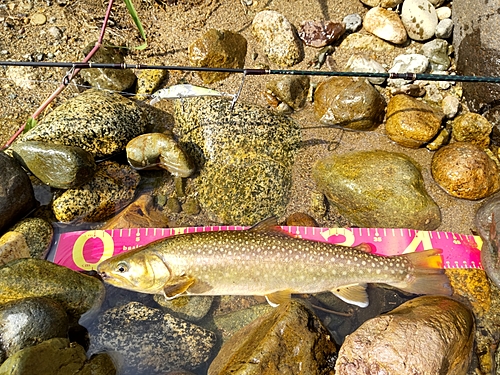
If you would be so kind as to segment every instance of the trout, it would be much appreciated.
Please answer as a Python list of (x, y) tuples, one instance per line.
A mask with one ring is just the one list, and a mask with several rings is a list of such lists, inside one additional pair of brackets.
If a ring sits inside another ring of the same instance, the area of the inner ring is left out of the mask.
[(112, 257), (100, 263), (97, 270), (105, 282), (118, 287), (149, 294), (163, 294), (168, 300), (183, 295), (253, 295), (264, 296), (271, 305), (276, 306), (288, 300), (292, 294), (311, 294), (329, 291), (344, 301), (364, 308), (369, 304), (366, 288), (366, 283), (381, 283), (390, 285), (409, 293), (450, 295), (452, 291), (447, 277), (441, 267), (441, 250), (431, 250), (394, 256), (381, 256), (369, 253), (356, 248), (296, 238), (277, 227), (275, 220), (266, 220), (245, 231), (218, 231), (178, 235), (157, 241), (140, 248)]

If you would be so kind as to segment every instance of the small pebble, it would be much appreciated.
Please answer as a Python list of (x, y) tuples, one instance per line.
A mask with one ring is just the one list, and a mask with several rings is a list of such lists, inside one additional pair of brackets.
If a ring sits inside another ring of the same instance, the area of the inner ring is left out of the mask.
[(441, 7), (436, 9), (436, 13), (439, 20), (442, 20), (451, 18), (452, 13), (451, 8), (450, 8), (446, 6), (445, 7)]
[[(400, 55), (395, 58), (391, 69), (389, 69), (389, 73), (424, 73), (429, 65), (429, 59), (425, 56), (421, 54), (403, 54), (405, 55)], [(400, 79), (389, 79), (388, 81), (389, 85), (398, 87), (403, 85), (407, 83), (407, 81)]]
[(57, 40), (61, 39), (63, 35), (62, 30), (55, 26), (51, 26), (48, 30), (49, 34), (55, 39)]
[(450, 37), (452, 33), (454, 24), (452, 20), (448, 18), (440, 21), (437, 26), (435, 32), (436, 38), (446, 39)]
[(36, 25), (42, 25), (46, 23), (47, 19), (45, 15), (40, 13), (37, 13), (32, 16), (31, 17), (31, 24)]
[(350, 14), (344, 17), (343, 21), (344, 25), (345, 23), (346, 31), (355, 32), (362, 27), (362, 17), (358, 14), (354, 13), (356, 14)]
[(450, 119), (455, 117), (460, 107), (460, 100), (456, 97), (452, 95), (447, 95), (443, 100), (441, 106), (442, 109), (445, 116)]

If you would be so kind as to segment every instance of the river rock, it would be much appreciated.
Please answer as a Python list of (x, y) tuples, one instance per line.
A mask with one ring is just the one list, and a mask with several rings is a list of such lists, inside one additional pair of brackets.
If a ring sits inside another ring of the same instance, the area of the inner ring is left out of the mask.
[(28, 141), (24, 142), (18, 142), (12, 145), (13, 156), (17, 159), (31, 172), (44, 183), (54, 188), (67, 189), (76, 187), (89, 181), (92, 177), (96, 169), (96, 165), (93, 156), (88, 152), (79, 147), (56, 144), (51, 144), (41, 141)]
[(42, 218), (27, 218), (20, 221), (10, 228), (9, 230), (21, 234), (25, 240), (28, 247), (30, 257), (35, 258), (44, 259), (50, 249), (52, 242), (54, 230), (51, 224)]
[(45, 298), (37, 297), (35, 298), (28, 298), (10, 302), (0, 305), (0, 320), (2, 323), (0, 326), (0, 353), (4, 352), (5, 358), (0, 357), (0, 364), (6, 358), (27, 347), (36, 345), (46, 340), (57, 337), (66, 338), (68, 334), (69, 323), (67, 315), (64, 309), (56, 302), (51, 299)]
[[(118, 69), (100, 68), (98, 69), (82, 69), (79, 75), (93, 87), (101, 90), (122, 91), (127, 91), (135, 83), (136, 77), (132, 69)], [(91, 62), (96, 63), (104, 63), (121, 64), (126, 62), (120, 48), (108, 47), (104, 42), (90, 59)], [(84, 57), (88, 55), (90, 51), (94, 48), (95, 42), (89, 44), (84, 48), (83, 53)]]
[(37, 259), (19, 259), (0, 267), (0, 303), (5, 303), (31, 297), (48, 297), (57, 301), (67, 311), (69, 315), (77, 317), (90, 309), (102, 299), (104, 292), (104, 288), (101, 282), (96, 278), (85, 275), (48, 261)]
[(431, 106), (422, 101), (403, 94), (399, 94), (391, 98), (387, 106), (386, 123), (386, 132), (390, 139), (403, 146), (413, 148), (418, 148), (432, 140), (437, 134), (440, 129), (443, 115), (434, 110)]
[(145, 100), (149, 98), (151, 94), (159, 89), (161, 84), (168, 79), (169, 75), (169, 71), (164, 69), (142, 69), (137, 71), (137, 88), (135, 97), (139, 100)]
[(423, 178), (419, 168), (410, 158), (403, 154), (376, 150), (374, 151), (364, 151), (332, 156), (318, 161), (313, 165), (313, 177), (320, 189), (324, 192), (330, 203), (336, 206), (342, 214), (355, 225), (361, 227), (383, 227), (412, 228), (422, 230), (434, 230), (441, 224), (441, 217), (439, 208), (426, 191), (423, 182)]
[(265, 10), (258, 13), (254, 18), (252, 24), (252, 32), (258, 44), (259, 44), (270, 61), (278, 65), (286, 67), (290, 67), (298, 63), (302, 58), (303, 52), (301, 47), (301, 43), (292, 24), (281, 14), (272, 10)]
[(76, 219), (84, 221), (93, 222), (101, 221), (115, 213), (132, 202), (136, 188), (140, 180), (140, 175), (129, 166), (122, 166), (115, 162), (105, 161), (100, 164), (92, 180), (88, 183), (83, 185), (78, 188), (67, 190), (52, 202), (52, 209), (58, 221), (65, 222), (70, 222)]
[(144, 132), (144, 125), (140, 108), (132, 101), (114, 93), (94, 89), (90, 89), (58, 106), (41, 120), (38, 125), (19, 138), (19, 142), (30, 141), (39, 141), (83, 148), (94, 156), (103, 157), (122, 151), (130, 140)]
[(336, 375), (349, 375), (370, 373), (398, 374), (402, 375), (419, 374), (466, 374), (472, 357), (475, 324), (473, 315), (463, 304), (450, 298), (433, 296), (422, 296), (407, 302), (388, 313), (367, 321), (352, 334), (347, 337), (339, 352), (339, 356), (335, 367)]
[(114, 363), (110, 355), (106, 353), (98, 353), (100, 354), (93, 355), (85, 364), (81, 370), (74, 375), (115, 375), (118, 373)]
[[(227, 68), (240, 69), (244, 67), (245, 59), (247, 51), (247, 41), (242, 35), (228, 30), (223, 30), (209, 29), (203, 36), (192, 43), (188, 48), (189, 61), (193, 66), (202, 67)], [(211, 72), (198, 72), (199, 75), (205, 84), (210, 84), (224, 79), (228, 77), (230, 73), (219, 72), (215, 73)]]
[(453, 95), (446, 95), (443, 99), (441, 103), (441, 107), (444, 114), (448, 119), (454, 118), (457, 114), (459, 110), (461, 105), (460, 103), (460, 99)]
[(0, 233), (3, 229), (12, 225), (19, 219), (35, 208), (36, 202), (32, 185), (28, 176), (19, 163), (15, 159), (0, 151), (0, 169), (2, 172), (2, 177), (0, 180)]
[[(349, 59), (345, 67), (345, 71), (358, 72), (385, 73), (387, 72), (384, 67), (380, 63), (373, 59), (357, 54), (353, 54)], [(375, 77), (366, 78), (373, 84), (378, 84), (380, 85), (384, 83), (386, 79), (382, 77), (381, 78)]]
[(422, 47), (422, 54), (426, 56), (429, 60), (430, 66), (431, 64), (432, 71), (446, 71), (450, 67), (451, 61), (448, 55), (448, 49), (449, 45), (445, 40), (441, 39), (435, 39), (431, 41), (426, 43)]
[(427, 0), (404, 0), (401, 12), (401, 19), (410, 38), (417, 41), (426, 41), (434, 36), (436, 27), (438, 23), (438, 18), (434, 6)]
[(436, 27), (435, 34), (436, 38), (445, 39), (447, 39), (451, 37), (453, 30), (453, 25), (454, 27), (453, 20), (447, 18), (440, 20)]
[(455, 142), (442, 148), (435, 153), (432, 159), (431, 166), (432, 176), (442, 189), (454, 197), (475, 200), (485, 198), (500, 189), (499, 171), (497, 166), (493, 160), (478, 146), (471, 143), (461, 142)]
[(164, 311), (177, 317), (191, 322), (197, 322), (204, 318), (210, 309), (214, 298), (214, 296), (182, 296), (168, 301), (163, 295), (157, 294), (152, 298), (161, 306)]
[(301, 23), (298, 33), (299, 36), (306, 45), (318, 48), (325, 46), (332, 43), (343, 35), (346, 29), (345, 23), (339, 23), (331, 21), (313, 21), (309, 20)]
[(181, 145), (191, 159), (195, 161), (200, 170), (200, 174), (195, 181), (196, 188), (200, 205), (213, 220), (230, 224), (253, 224), (270, 216), (281, 216), (284, 212), (288, 200), (291, 183), (291, 170), (301, 139), (300, 129), (297, 123), (288, 116), (280, 115), (260, 107), (238, 102), (232, 111), (230, 101), (218, 98), (193, 98), (175, 102), (176, 130)]
[(373, 130), (383, 121), (385, 105), (385, 101), (381, 95), (370, 83), (363, 79), (344, 77), (333, 77), (319, 84), (314, 94), (314, 109), (315, 117), (322, 123), (328, 125), (337, 125), (352, 129), (361, 130)]
[(283, 77), (272, 79), (266, 83), (266, 88), (271, 91), (274, 96), (280, 101), (285, 103), (293, 109), (297, 110), (301, 108), (305, 105), (310, 84), (310, 80), (308, 76), (283, 76)]
[(377, 6), (369, 10), (365, 16), (363, 24), (365, 29), (369, 32), (384, 40), (397, 44), (405, 43), (407, 39), (407, 33), (399, 16), (396, 12)]
[(288, 373), (293, 374), (333, 374), (333, 364), (336, 353), (335, 344), (331, 341), (329, 332), (318, 318), (302, 303), (296, 300), (281, 305), (274, 311), (256, 320), (233, 335), (224, 345), (208, 369), (208, 375), (227, 374), (241, 375), (278, 374)]
[[(393, 62), (393, 66), (389, 69), (389, 73), (423, 73), (426, 71), (429, 64), (429, 61), (427, 57), (421, 54), (404, 54), (396, 57)], [(400, 87), (404, 85), (410, 81), (402, 79), (388, 79), (388, 84), (391, 86)]]
[(362, 25), (362, 18), (359, 14), (355, 13), (348, 15), (344, 17), (342, 22), (345, 24), (346, 30), (347, 31), (349, 31), (353, 33), (357, 32), (361, 27)]
[(384, 53), (388, 54), (393, 52), (395, 48), (392, 44), (381, 39), (371, 34), (367, 34), (353, 33), (354, 34), (347, 35), (341, 43), (339, 47), (341, 49), (349, 51), (352, 53), (367, 52), (380, 53)]
[(490, 134), (492, 130), (492, 124), (484, 117), (476, 113), (468, 112), (470, 113), (465, 113), (457, 117), (453, 122), (452, 135), (455, 140), (461, 142), (470, 142), (484, 148), (488, 147), (490, 140)]
[(30, 256), (29, 248), (24, 237), (21, 233), (9, 231), (0, 236), (0, 266), (8, 263), (13, 260), (23, 258), (29, 258)]
[(215, 334), (191, 323), (176, 318), (157, 309), (148, 307), (137, 302), (131, 302), (125, 305), (109, 309), (98, 317), (95, 329), (90, 327), (91, 345), (89, 352), (94, 353), (105, 351), (113, 351), (123, 358), (123, 374), (140, 374), (161, 375), (171, 370), (180, 368), (190, 370), (198, 368), (209, 359), (216, 342)]

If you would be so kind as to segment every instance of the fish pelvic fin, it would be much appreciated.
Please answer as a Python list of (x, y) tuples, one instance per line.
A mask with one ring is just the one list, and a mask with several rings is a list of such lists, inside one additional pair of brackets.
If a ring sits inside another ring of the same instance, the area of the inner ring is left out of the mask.
[(368, 306), (369, 304), (368, 296), (366, 290), (366, 284), (351, 284), (347, 285), (341, 286), (331, 290), (331, 292), (340, 299), (345, 302), (351, 304), (364, 308)]
[(190, 286), (194, 284), (195, 280), (193, 277), (182, 275), (184, 276), (176, 276), (172, 278), (164, 285), (163, 290), (164, 295), (166, 299), (172, 299), (184, 293), (188, 290)]
[(411, 253), (400, 255), (402, 257), (406, 257), (413, 264), (414, 271), (408, 275), (405, 281), (400, 283), (391, 283), (390, 285), (409, 293), (431, 295), (443, 295), (448, 296), (454, 294), (449, 280), (442, 268), (442, 264), (441, 249), (431, 249), (424, 251)]
[(280, 291), (265, 295), (265, 297), (267, 301), (272, 307), (276, 307), (280, 305), (281, 304), (285, 303), (291, 299), (291, 292), (287, 290), (282, 290), (284, 291)]

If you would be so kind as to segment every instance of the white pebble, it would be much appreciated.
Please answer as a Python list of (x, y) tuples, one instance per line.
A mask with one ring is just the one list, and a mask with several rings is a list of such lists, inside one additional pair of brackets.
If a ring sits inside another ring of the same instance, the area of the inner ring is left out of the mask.
[[(352, 55), (348, 61), (345, 68), (346, 71), (355, 72), (366, 72), (381, 73), (385, 73), (386, 71), (382, 65), (376, 61), (370, 58), (365, 57), (360, 55)], [(373, 84), (382, 84), (385, 82), (385, 78), (367, 78)]]
[[(391, 69), (389, 69), (389, 73), (415, 73), (419, 74), (425, 72), (429, 64), (429, 60), (426, 56), (419, 54), (406, 54), (404, 55), (400, 55), (395, 58)], [(389, 79), (388, 81), (389, 85), (399, 87), (408, 82), (402, 79)]]
[(369, 10), (366, 15), (363, 23), (366, 30), (371, 33), (384, 40), (397, 44), (401, 44), (407, 41), (407, 34), (404, 26), (398, 14), (395, 12), (380, 7), (376, 7)]
[(346, 31), (356, 32), (362, 25), (362, 19), (360, 15), (355, 13), (356, 14), (350, 14), (344, 17), (343, 21), (346, 27)]
[(445, 39), (449, 38), (451, 35), (453, 30), (453, 26), (454, 26), (453, 22), (451, 19), (447, 18), (440, 21), (437, 26), (435, 32), (436, 38)]
[(434, 7), (428, 0), (405, 0), (402, 7), (401, 16), (402, 21), (410, 38), (417, 41), (426, 41), (434, 36), (436, 27), (438, 23), (438, 18)]
[(451, 8), (447, 7), (441, 7), (436, 9), (436, 13), (439, 20), (448, 19), (446, 18), (451, 18), (451, 14), (452, 14)]
[(458, 112), (458, 111), (460, 107), (460, 102), (458, 98), (454, 96), (450, 95), (448, 95), (443, 99), (441, 104), (444, 115), (448, 118), (454, 118)]

